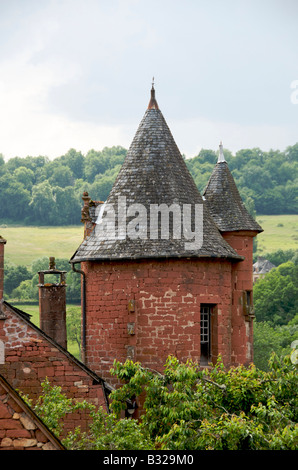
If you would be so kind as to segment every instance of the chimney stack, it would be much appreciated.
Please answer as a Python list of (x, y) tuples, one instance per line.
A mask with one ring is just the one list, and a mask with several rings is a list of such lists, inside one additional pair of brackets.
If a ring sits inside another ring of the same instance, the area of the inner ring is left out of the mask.
[(6, 240), (1, 236), (0, 237), (0, 300), (4, 299), (3, 298), (4, 286), (4, 245), (6, 244)]
[[(38, 272), (39, 276), (39, 303), (40, 327), (45, 333), (67, 350), (66, 312), (66, 271), (61, 271), (56, 269), (55, 261), (55, 257), (49, 257), (49, 269), (47, 270)], [(45, 275), (53, 275), (58, 276), (57, 282), (53, 282), (53, 278), (50, 279), (50, 282), (45, 282)]]

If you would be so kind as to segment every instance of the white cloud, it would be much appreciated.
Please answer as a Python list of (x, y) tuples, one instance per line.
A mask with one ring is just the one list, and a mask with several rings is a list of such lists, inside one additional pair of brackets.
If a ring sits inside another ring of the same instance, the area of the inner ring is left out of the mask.
[(168, 122), (173, 134), (175, 140), (181, 152), (188, 158), (193, 157), (198, 154), (201, 148), (208, 149), (217, 150), (220, 141), (223, 141), (224, 147), (228, 149), (234, 154), (241, 149), (258, 147), (264, 151), (275, 149), (284, 150), (287, 146), (294, 145), (298, 140), (296, 125), (288, 126), (290, 125), (242, 125), (234, 122), (223, 122), (201, 118), (192, 120)]
[[(281, 149), (298, 141), (296, 134), (298, 105), (290, 105), (290, 83), (298, 78), (296, 42), (297, 30), (289, 10), (285, 10), (284, 0), (271, 8), (267, 2), (226, 2), (215, 1), (213, 6), (197, 0), (184, 2), (169, 0), (146, 2), (142, 0), (43, 0), (13, 0), (6, 2), (0, 0), (0, 39), (4, 45), (0, 53), (0, 151), (7, 157), (44, 154), (53, 157), (61, 155), (71, 147), (81, 151), (113, 145), (129, 146), (148, 101), (152, 75), (156, 78), (157, 98), (182, 153), (193, 157), (201, 147), (216, 149), (219, 141), (223, 140), (226, 147), (234, 151), (240, 148), (258, 146), (265, 150), (271, 146)], [(288, 12), (282, 18), (280, 11)]]
[[(49, 115), (46, 111), (48, 94), (53, 87), (59, 86), (75, 76), (78, 71), (74, 64), (64, 68), (59, 64), (47, 61), (37, 64), (32, 63), (32, 52), (25, 51), (9, 60), (3, 61), (0, 66), (0, 151), (9, 157), (16, 155), (22, 156), (30, 154), (34, 150), (38, 153), (45, 150), (44, 146), (49, 143), (48, 138), (53, 135), (53, 129), (59, 129), (61, 124), (59, 116)], [(36, 143), (43, 140), (45, 144), (38, 149)]]

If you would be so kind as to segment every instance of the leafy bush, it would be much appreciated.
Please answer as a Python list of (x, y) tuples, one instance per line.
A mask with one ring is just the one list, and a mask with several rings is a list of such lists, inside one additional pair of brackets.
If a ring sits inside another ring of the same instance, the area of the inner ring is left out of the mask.
[[(281, 360), (275, 354), (271, 356), (268, 372), (259, 370), (253, 365), (247, 368), (240, 366), (226, 370), (220, 358), (215, 366), (204, 370), (191, 361), (180, 363), (177, 358), (170, 356), (165, 364), (163, 374), (145, 368), (139, 363), (127, 361), (123, 364), (116, 361), (111, 372), (125, 383), (111, 394), (111, 415), (86, 403), (73, 403), (61, 396), (61, 390), (56, 387), (51, 391), (48, 382), (36, 408), (48, 425), (57, 433), (61, 432), (60, 423), (64, 413), (71, 412), (71, 406), (89, 407), (92, 421), (88, 432), (83, 433), (77, 427), (63, 442), (68, 449), (129, 450), (137, 449), (182, 450), (250, 450), (255, 449), (266, 450), (298, 450), (298, 386), (297, 363), (289, 356)], [(141, 397), (143, 412), (139, 420), (120, 418), (121, 411), (127, 407), (127, 400), (134, 396)]]
[(273, 269), (262, 278), (258, 279), (254, 286), (254, 304), (257, 321), (267, 321), (274, 325), (285, 325), (292, 320), (298, 311), (298, 287), (297, 283), (298, 273), (298, 262), (289, 261)]

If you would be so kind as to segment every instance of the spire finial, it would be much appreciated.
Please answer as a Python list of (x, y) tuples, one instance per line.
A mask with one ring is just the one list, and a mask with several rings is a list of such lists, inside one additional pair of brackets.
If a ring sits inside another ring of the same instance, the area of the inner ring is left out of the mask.
[(154, 76), (152, 79), (151, 97), (148, 107), (148, 109), (159, 109), (157, 102), (155, 98), (154, 80)]
[(223, 151), (223, 146), (222, 141), (220, 141), (219, 148), (218, 164), (219, 163), (221, 163), (226, 162)]

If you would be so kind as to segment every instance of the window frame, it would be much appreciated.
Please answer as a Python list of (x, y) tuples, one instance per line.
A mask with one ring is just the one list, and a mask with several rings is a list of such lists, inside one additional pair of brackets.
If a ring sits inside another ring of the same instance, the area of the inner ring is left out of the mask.
[[(211, 362), (212, 356), (212, 315), (214, 307), (214, 304), (202, 303), (200, 306), (200, 365), (207, 365)], [(202, 310), (207, 309), (209, 310), (207, 312)], [(203, 351), (206, 348), (206, 349), (203, 353)], [(206, 347), (204, 345), (208, 345)]]

